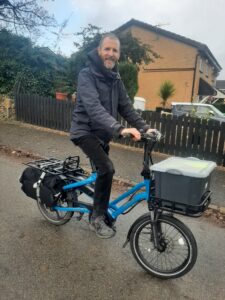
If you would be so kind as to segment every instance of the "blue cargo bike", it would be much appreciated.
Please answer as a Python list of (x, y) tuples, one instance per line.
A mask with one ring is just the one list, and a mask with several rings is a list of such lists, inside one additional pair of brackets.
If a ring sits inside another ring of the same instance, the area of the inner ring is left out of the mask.
[[(174, 217), (174, 213), (194, 217), (200, 217), (210, 202), (211, 193), (209, 189), (209, 183), (212, 171), (215, 167), (215, 163), (192, 159), (183, 161), (187, 164), (184, 169), (191, 167), (191, 170), (200, 168), (199, 174), (206, 169), (205, 175), (195, 177), (183, 174), (173, 168), (172, 172), (161, 171), (163, 162), (153, 165), (151, 154), (155, 144), (158, 142), (160, 134), (150, 135), (142, 134), (141, 142), (144, 148), (142, 177), (143, 181), (133, 186), (129, 190), (110, 201), (106, 217), (107, 224), (115, 229), (115, 224), (118, 217), (129, 212), (142, 201), (146, 201), (148, 212), (138, 218), (129, 229), (124, 246), (130, 243), (131, 250), (134, 257), (143, 269), (154, 276), (164, 279), (181, 277), (192, 269), (197, 259), (197, 246), (195, 238), (189, 228), (182, 222)], [(28, 166), (21, 177), (22, 189), (29, 197), (36, 199), (39, 210), (47, 221), (55, 225), (62, 225), (70, 221), (75, 212), (78, 220), (82, 220), (85, 214), (91, 216), (92, 208), (90, 201), (80, 201), (81, 193), (92, 199), (94, 191), (94, 183), (97, 175), (94, 165), (92, 174), (87, 174), (80, 166), (80, 160), (78, 156), (68, 158), (64, 161), (54, 158), (37, 160), (25, 164)], [(164, 160), (166, 164), (171, 163)]]

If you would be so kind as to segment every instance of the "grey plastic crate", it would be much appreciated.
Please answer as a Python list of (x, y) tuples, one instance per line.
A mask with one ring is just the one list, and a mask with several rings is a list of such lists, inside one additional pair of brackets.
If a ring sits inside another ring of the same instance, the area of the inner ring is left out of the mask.
[(198, 205), (202, 202), (202, 197), (206, 192), (210, 190), (210, 184), (211, 176), (212, 172), (216, 166), (215, 162), (208, 161), (204, 161), (191, 157), (187, 158), (172, 157), (151, 166), (151, 170), (154, 171), (155, 177), (155, 197), (171, 201), (178, 203), (189, 205)]

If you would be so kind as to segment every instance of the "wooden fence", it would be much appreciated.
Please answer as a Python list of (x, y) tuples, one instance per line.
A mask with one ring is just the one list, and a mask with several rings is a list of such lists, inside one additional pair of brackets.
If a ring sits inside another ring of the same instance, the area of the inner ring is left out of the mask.
[(74, 102), (66, 101), (62, 101), (47, 97), (42, 97), (38, 95), (26, 95), (20, 94), (16, 95), (16, 99), (15, 103), (16, 107), (16, 116), (17, 120), (28, 123), (53, 129), (65, 131), (69, 131), (70, 129), (72, 114), (74, 107)]
[[(141, 114), (146, 121), (152, 128), (156, 128), (162, 132), (165, 138), (155, 147), (155, 151), (176, 156), (194, 156), (203, 159), (215, 161), (219, 165), (225, 166), (225, 123), (220, 123), (216, 121), (209, 121), (201, 119), (185, 117), (173, 117), (170, 115), (160, 115), (160, 113), (146, 111)], [(73, 102), (65, 101), (58, 101), (54, 99), (42, 97), (35, 95), (16, 95), (16, 114), (17, 120), (36, 125), (64, 131), (69, 131), (72, 117), (72, 113), (75, 104)], [(137, 147), (142, 147), (141, 143), (134, 143), (134, 142), (120, 139), (122, 140), (113, 140), (119, 143)], [(127, 127), (127, 123), (119, 117), (120, 122)]]

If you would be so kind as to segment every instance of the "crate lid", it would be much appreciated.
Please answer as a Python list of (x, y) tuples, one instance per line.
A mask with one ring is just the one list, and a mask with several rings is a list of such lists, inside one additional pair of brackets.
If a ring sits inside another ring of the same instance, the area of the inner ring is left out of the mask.
[(215, 162), (202, 160), (192, 157), (185, 158), (175, 157), (171, 157), (169, 158), (164, 160), (151, 166), (150, 168), (152, 171), (156, 171), (160, 172), (173, 174), (187, 176), (200, 178), (204, 178), (208, 176), (214, 169), (216, 167), (216, 163)]

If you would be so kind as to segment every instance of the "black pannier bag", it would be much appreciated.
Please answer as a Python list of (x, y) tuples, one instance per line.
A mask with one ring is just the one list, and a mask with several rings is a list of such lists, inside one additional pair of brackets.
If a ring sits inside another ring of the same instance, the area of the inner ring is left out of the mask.
[[(66, 183), (66, 178), (63, 176), (59, 175), (45, 174), (45, 175), (40, 184), (40, 188), (39, 195), (41, 200), (45, 205), (50, 207), (56, 204), (57, 195), (61, 192), (62, 192), (62, 188)], [(39, 180), (42, 173), (42, 171), (38, 169), (27, 167), (23, 172), (21, 178), (20, 176), (20, 181), (22, 185), (21, 188), (24, 193), (29, 197), (34, 199), (37, 200), (37, 183)]]
[(36, 189), (35, 187), (34, 189), (34, 184), (38, 181), (41, 175), (41, 171), (40, 170), (28, 167), (23, 171), (23, 172), (19, 180), (22, 185), (21, 188), (24, 193), (29, 197), (34, 199), (37, 200)]

